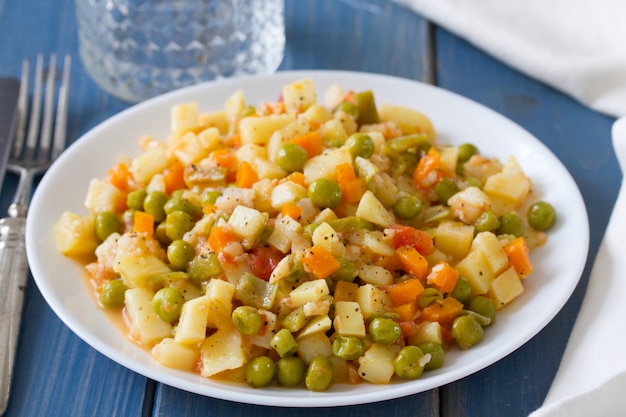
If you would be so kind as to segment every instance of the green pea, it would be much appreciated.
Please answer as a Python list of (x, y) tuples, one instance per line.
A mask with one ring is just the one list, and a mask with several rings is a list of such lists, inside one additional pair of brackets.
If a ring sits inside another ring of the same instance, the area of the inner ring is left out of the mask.
[(354, 133), (346, 139), (345, 144), (349, 150), (353, 158), (357, 156), (367, 159), (371, 157), (374, 152), (375, 148), (375, 144), (373, 140), (370, 135), (363, 133)]
[(114, 233), (118, 233), (121, 229), (121, 223), (119, 219), (115, 213), (109, 211), (105, 211), (97, 214), (95, 220), (95, 227), (96, 235), (99, 241), (103, 241), (110, 235)]
[(466, 277), (461, 276), (458, 279), (454, 289), (450, 295), (458, 301), (465, 304), (469, 301), (472, 291), (472, 287), (470, 282)]
[(458, 146), (458, 159), (456, 159), (460, 162), (466, 162), (474, 155), (480, 154), (478, 148), (474, 145), (469, 143), (465, 143)]
[(144, 201), (147, 195), (147, 191), (144, 189), (139, 189), (128, 193), (127, 198), (127, 204), (128, 208), (140, 211), (144, 211)]
[(402, 378), (411, 379), (416, 379), (422, 375), (426, 363), (424, 360), (424, 354), (419, 347), (413, 345), (409, 345), (402, 348), (396, 356), (394, 360), (394, 370), (396, 374)]
[(556, 212), (553, 206), (549, 203), (541, 201), (531, 205), (527, 213), (527, 219), (530, 226), (535, 230), (544, 231), (552, 227), (552, 226), (556, 220)]
[(397, 199), (393, 206), (394, 211), (397, 216), (402, 219), (409, 220), (415, 218), (421, 211), (423, 207), (423, 204), (420, 198), (412, 194), (408, 194), (401, 197)]
[(377, 317), (371, 321), (368, 328), (370, 337), (374, 342), (384, 344), (393, 344), (401, 337), (401, 330), (399, 324), (392, 319), (384, 317)]
[(308, 159), (308, 152), (301, 146), (294, 143), (284, 143), (278, 150), (276, 154), (276, 164), (282, 169), (288, 172), (302, 171), (304, 165)]
[(152, 215), (156, 223), (162, 222), (166, 217), (164, 207), (168, 200), (168, 196), (164, 193), (160, 191), (155, 191), (148, 193), (144, 200), (143, 204), (145, 212)]
[(165, 232), (168, 237), (173, 241), (178, 240), (183, 238), (186, 232), (187, 232), (193, 228), (194, 224), (193, 218), (187, 213), (182, 211), (175, 211), (169, 214), (168, 214), (165, 220), (166, 226)]
[(483, 328), (475, 318), (467, 315), (461, 315), (454, 319), (452, 325), (452, 335), (458, 346), (462, 349), (467, 349), (483, 340), (484, 334)]
[(442, 292), (432, 287), (428, 287), (418, 296), (418, 304), (422, 309), (439, 300), (443, 300), (443, 296)]
[(231, 317), (235, 328), (242, 334), (251, 335), (257, 334), (262, 328), (264, 319), (257, 309), (251, 306), (238, 306), (232, 311)]
[(169, 262), (175, 269), (179, 270), (183, 270), (187, 269), (189, 263), (195, 256), (195, 249), (190, 243), (183, 240), (174, 240), (167, 248), (167, 254)]
[(161, 246), (166, 247), (171, 244), (172, 240), (167, 236), (166, 229), (166, 222), (162, 222), (157, 225), (155, 229), (154, 236), (156, 239), (161, 245)]
[(476, 233), (488, 231), (493, 231), (497, 230), (500, 226), (500, 222), (498, 218), (493, 211), (488, 210), (480, 214), (474, 224)]
[(512, 212), (501, 215), (499, 219), (500, 225), (496, 232), (497, 235), (502, 235), (506, 234), (511, 235), (518, 237), (523, 236), (525, 228), (523, 220), (519, 214), (515, 212)]
[(334, 181), (324, 178), (315, 179), (309, 186), (308, 191), (308, 196), (315, 205), (321, 208), (333, 208), (340, 204), (342, 197), (342, 192), (340, 186)]
[(154, 295), (152, 303), (154, 311), (163, 320), (167, 322), (172, 322), (178, 319), (180, 316), (185, 300), (181, 291), (175, 288), (167, 287), (161, 289)]
[(254, 387), (262, 387), (268, 385), (272, 380), (276, 372), (276, 364), (272, 359), (267, 356), (259, 356), (249, 361), (245, 368), (245, 379), (248, 384)]
[(288, 357), (284, 357), (278, 360), (277, 364), (276, 375), (278, 383), (283, 386), (294, 386), (300, 384), (304, 378), (307, 366), (303, 360), (297, 356), (290, 356)]
[(324, 357), (315, 357), (308, 366), (305, 378), (305, 384), (308, 389), (312, 391), (326, 391), (332, 382), (333, 372), (333, 366), (329, 359)]
[(102, 286), (99, 299), (102, 304), (106, 307), (120, 307), (124, 305), (125, 299), (125, 292), (128, 288), (121, 279), (113, 279), (105, 282)]
[(337, 280), (344, 281), (353, 282), (358, 274), (358, 270), (355, 264), (346, 258), (338, 258), (340, 265), (339, 269), (332, 274), (332, 278)]
[(445, 359), (445, 350), (442, 345), (431, 341), (427, 341), (416, 345), (421, 349), (424, 354), (430, 354), (431, 358), (429, 362), (425, 365), (424, 370), (428, 371), (440, 368), (443, 364)]
[(439, 202), (443, 204), (447, 204), (447, 201), (455, 194), (459, 191), (458, 185), (452, 179), (448, 178), (443, 178), (440, 182), (435, 185), (434, 190)]
[(468, 304), (468, 309), (490, 319), (490, 324), (493, 324), (495, 321), (497, 312), (494, 304), (492, 300), (486, 296), (478, 295), (470, 300)]
[(280, 357), (290, 356), (297, 352), (299, 346), (290, 331), (284, 328), (273, 335), (270, 341), (270, 346), (278, 353)]
[(184, 198), (180, 197), (175, 197), (168, 200), (164, 206), (164, 210), (167, 215), (171, 214), (176, 211), (181, 211), (186, 213), (193, 217), (201, 213), (201, 208), (192, 203), (188, 200)]
[(207, 205), (211, 205), (215, 204), (218, 198), (222, 195), (221, 191), (217, 190), (212, 190), (205, 193), (202, 199), (202, 204), (203, 206)]
[(357, 107), (354, 103), (349, 101), (346, 101), (341, 103), (336, 107), (335, 111), (339, 111), (340, 110), (354, 117), (355, 119), (358, 118), (359, 112)]
[(335, 337), (332, 344), (333, 354), (338, 357), (345, 360), (356, 360), (364, 354), (365, 348), (365, 344), (363, 340), (357, 337), (353, 336), (342, 336), (340, 335)]
[(218, 256), (215, 252), (210, 252), (206, 253), (203, 253), (195, 257), (188, 265), (187, 272), (190, 280), (197, 283), (207, 281), (211, 278), (218, 276), (221, 272), (221, 268)]

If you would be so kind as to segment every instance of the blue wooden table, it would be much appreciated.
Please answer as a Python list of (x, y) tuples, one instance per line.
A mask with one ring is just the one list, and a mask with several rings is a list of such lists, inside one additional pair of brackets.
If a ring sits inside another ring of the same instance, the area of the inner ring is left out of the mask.
[[(554, 376), (586, 288), (590, 270), (616, 197), (621, 176), (610, 142), (610, 129), (613, 119), (589, 110), (560, 93), (505, 66), (464, 41), (390, 1), (380, 0), (286, 0), (287, 51), (280, 69), (341, 69), (388, 74), (433, 83), (471, 98), (509, 117), (543, 141), (565, 164), (579, 185), (587, 205), (591, 228), (590, 254), (583, 277), (573, 296), (561, 312), (546, 328), (517, 351), (482, 371), (456, 382), (421, 394), (385, 402), (353, 407), (295, 410), (244, 405), (195, 395), (157, 383), (123, 368), (92, 349), (71, 332), (50, 310), (31, 278), (27, 290), (12, 394), (6, 416), (13, 416), (259, 416), (331, 416), (360, 417), (373, 415), (414, 416), (524, 416), (541, 405)], [(74, 0), (0, 0), (0, 76), (19, 76), (22, 58), (34, 59), (38, 52), (73, 55), (68, 134), (72, 142), (92, 127), (129, 106), (101, 91), (88, 77), (78, 59)], [(0, 198), (0, 210), (6, 210), (16, 184), (15, 178), (8, 174)]]

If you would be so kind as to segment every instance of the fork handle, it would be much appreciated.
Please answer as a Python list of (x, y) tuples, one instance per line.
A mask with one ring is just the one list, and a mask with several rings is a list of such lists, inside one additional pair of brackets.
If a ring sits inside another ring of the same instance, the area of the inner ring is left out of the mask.
[(0, 414), (3, 414), (7, 406), (11, 383), (18, 340), (25, 289), (28, 273), (28, 266), (25, 247), (25, 218), (5, 218), (0, 220), (0, 301), (0, 360)]

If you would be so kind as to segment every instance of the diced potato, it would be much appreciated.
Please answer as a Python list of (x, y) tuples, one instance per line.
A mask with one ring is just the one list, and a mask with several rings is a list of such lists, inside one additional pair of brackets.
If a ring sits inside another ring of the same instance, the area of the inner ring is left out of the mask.
[(498, 275), (506, 269), (509, 265), (509, 259), (500, 241), (496, 236), (496, 235), (490, 232), (481, 232), (476, 235), (472, 244), (471, 249), (472, 251), (479, 250), (483, 252), (491, 270), (494, 275)]
[(434, 141), (436, 138), (436, 133), (433, 125), (430, 119), (423, 114), (407, 107), (385, 104), (379, 106), (378, 112), (381, 121), (393, 121), (402, 130), (403, 134), (423, 133), (427, 135), (430, 141)]
[(383, 227), (390, 227), (395, 221), (394, 215), (390, 213), (370, 190), (365, 192), (360, 201), (357, 208), (356, 215), (362, 219)]
[(305, 281), (292, 291), (289, 296), (291, 303), (296, 307), (301, 306), (307, 303), (316, 301), (325, 296), (329, 296), (330, 292), (327, 283), (325, 279), (319, 279), (311, 281)]
[(172, 338), (165, 338), (153, 347), (151, 353), (156, 362), (163, 366), (178, 369), (189, 371), (193, 371), (197, 363), (200, 354), (192, 347), (178, 343)]
[(492, 281), (487, 294), (493, 301), (496, 308), (499, 309), (506, 305), (524, 292), (524, 288), (521, 281), (514, 268), (510, 267)]
[(202, 296), (186, 302), (183, 306), (178, 325), (176, 330), (175, 337), (176, 342), (184, 344), (195, 344), (204, 340), (206, 336), (206, 332), (211, 303), (211, 299), (207, 296)]
[(130, 169), (134, 177), (140, 184), (144, 185), (148, 183), (153, 176), (164, 171), (169, 164), (169, 161), (165, 147), (161, 146), (156, 146), (147, 150), (132, 160)]
[(177, 132), (190, 129), (198, 126), (199, 116), (198, 107), (198, 103), (194, 102), (182, 103), (175, 105), (171, 108), (171, 126), (172, 132)]
[(420, 324), (418, 329), (415, 335), (410, 336), (407, 341), (408, 343), (413, 345), (417, 345), (423, 342), (433, 342), (439, 344), (443, 344), (443, 336), (442, 329), (440, 323), (436, 322), (424, 322)]
[(468, 255), (464, 258), (456, 265), (456, 269), (459, 271), (459, 276), (465, 277), (470, 281), (472, 288), (472, 295), (485, 294), (489, 288), (495, 276), (491, 270), (490, 264), (485, 255), (482, 251), (470, 251)]
[(273, 312), (262, 309), (259, 309), (259, 312), (263, 317), (264, 326), (260, 333), (258, 334), (248, 337), (250, 344), (261, 347), (265, 349), (269, 349), (271, 340), (274, 335), (278, 330), (278, 320), (277, 316)]
[(115, 269), (121, 275), (125, 285), (131, 288), (147, 288), (149, 285), (149, 279), (157, 275), (163, 275), (172, 272), (168, 265), (156, 256), (148, 253), (143, 254), (125, 253), (117, 253)]
[(245, 249), (249, 249), (253, 247), (265, 229), (268, 217), (264, 214), (255, 209), (239, 205), (235, 208), (228, 221), (236, 235), (241, 239), (241, 244)]
[(256, 117), (247, 117), (242, 119), (239, 123), (239, 130), (242, 144), (246, 144), (250, 143), (254, 144), (263, 145), (267, 144), (270, 138), (275, 131), (291, 123), (295, 120), (294, 116), (289, 114), (271, 114), (271, 115)]
[(456, 259), (461, 259), (466, 256), (470, 249), (474, 238), (474, 227), (470, 225), (466, 225), (460, 222), (447, 221), (439, 224), (435, 230), (434, 239), (435, 247), (439, 250), (450, 255)]
[(242, 335), (233, 328), (218, 329), (219, 330), (205, 339), (200, 346), (200, 375), (204, 377), (210, 377), (226, 370), (242, 367), (248, 361), (249, 351), (244, 342)]
[(223, 325), (224, 318), (229, 318), (233, 307), (232, 299), (235, 293), (235, 285), (229, 282), (219, 279), (214, 278), (209, 281), (205, 288), (205, 294), (210, 300), (210, 308), (206, 326), (208, 327), (219, 328), (222, 323)]
[(252, 164), (256, 158), (266, 158), (267, 152), (264, 147), (254, 143), (244, 143), (235, 153), (236, 156), (239, 162), (245, 161)]
[(488, 195), (477, 187), (473, 186), (470, 186), (452, 196), (447, 202), (451, 209), (454, 216), (467, 224), (473, 224), (482, 213), (492, 208), (492, 203)]
[(387, 295), (382, 291), (376, 287), (370, 284), (366, 284), (359, 287), (356, 292), (355, 301), (360, 305), (363, 316), (366, 320), (377, 314), (387, 312), (391, 303)]
[(307, 303), (302, 306), (304, 314), (308, 317), (328, 315), (331, 305), (331, 296), (327, 297), (324, 297), (316, 301)]
[(285, 204), (292, 204), (307, 196), (307, 189), (301, 185), (291, 181), (284, 181), (274, 187), (271, 192), (271, 205), (276, 210), (281, 210)]
[(217, 129), (218, 133), (228, 133), (228, 118), (225, 110), (219, 110), (200, 114), (198, 122), (200, 126), (204, 126), (208, 128), (213, 128)]
[(172, 331), (172, 326), (168, 323), (160, 319), (153, 309), (152, 304), (153, 292), (147, 289), (141, 288), (132, 288), (125, 291), (125, 301), (126, 309), (130, 322), (130, 335), (138, 341), (141, 345), (151, 347), (164, 338), (171, 337)]
[(203, 143), (195, 133), (191, 132), (187, 132), (173, 140), (169, 147), (174, 156), (185, 165), (190, 165), (196, 163), (208, 155), (208, 148), (205, 147)]
[(373, 384), (384, 384), (389, 383), (394, 373), (394, 360), (399, 350), (398, 345), (386, 345), (375, 343), (365, 352), (363, 356), (358, 359), (359, 366), (358, 370), (358, 374), (366, 381)]
[(310, 321), (299, 331), (297, 338), (298, 342), (300, 339), (316, 333), (325, 333), (332, 328), (332, 322), (328, 315), (313, 316)]
[(390, 271), (383, 267), (378, 265), (361, 265), (358, 269), (358, 275), (361, 280), (369, 284), (379, 287), (387, 286), (393, 284), (393, 277)]
[(120, 212), (125, 208), (126, 202), (126, 194), (110, 183), (97, 179), (92, 179), (89, 184), (84, 204), (87, 209), (92, 213), (98, 213), (106, 211)]
[(360, 305), (356, 302), (344, 301), (337, 301), (335, 304), (335, 317), (333, 323), (334, 331), (339, 335), (346, 336), (365, 337), (366, 333), (363, 316), (361, 313)]
[(310, 363), (315, 357), (330, 357), (333, 355), (332, 346), (329, 338), (324, 332), (317, 332), (308, 335), (305, 337), (300, 337), (297, 339), (298, 345), (298, 349), (297, 353), (299, 357), (303, 359), (306, 363)]
[(328, 223), (325, 222), (316, 227), (312, 236), (312, 241), (314, 245), (318, 245), (322, 247), (332, 254), (335, 258), (339, 258), (345, 256), (345, 247), (342, 242), (339, 235)]
[(440, 158), (442, 170), (446, 172), (455, 173), (458, 160), (458, 147), (454, 146), (447, 146), (440, 150)]
[(383, 239), (383, 234), (379, 231), (373, 231), (365, 233), (363, 237), (362, 247), (373, 254), (383, 256), (394, 256), (395, 252), (392, 246)]
[(252, 165), (259, 178), (279, 179), (284, 178), (287, 174), (287, 172), (279, 167), (276, 163), (263, 158), (258, 157), (253, 160)]
[(224, 108), (227, 118), (232, 120), (238, 118), (242, 113), (246, 105), (244, 95), (242, 90), (237, 90), (228, 98), (225, 104)]
[(307, 78), (285, 85), (282, 89), (282, 95), (286, 108), (288, 112), (300, 112), (304, 111), (313, 105), (317, 103), (317, 95), (314, 83), (311, 78)]
[(316, 103), (314, 103), (309, 107), (302, 113), (298, 115), (298, 119), (307, 121), (312, 128), (317, 129), (321, 125), (329, 120), (331, 120), (333, 116), (331, 112), (325, 107)]
[(304, 166), (303, 171), (306, 183), (309, 184), (320, 178), (324, 178), (333, 180), (335, 176), (335, 167), (342, 164), (352, 164), (352, 158), (348, 149), (344, 147), (333, 149), (321, 155), (315, 156), (307, 161)]
[(95, 232), (95, 227), (94, 223), (95, 219), (93, 215), (83, 216), (70, 212), (65, 211), (55, 224), (54, 229), (56, 245), (59, 252), (66, 256), (79, 257), (92, 255), (98, 245), (98, 241)]
[(319, 132), (321, 138), (324, 142), (329, 143), (344, 143), (348, 136), (348, 134), (345, 129), (342, 123), (335, 119), (331, 119), (326, 122), (320, 127)]
[(275, 226), (274, 230), (267, 240), (267, 243), (284, 253), (287, 253), (292, 247), (293, 241), (299, 234), (303, 226), (296, 220), (288, 216), (283, 216)]
[(531, 189), (531, 180), (526, 176), (515, 158), (511, 156), (507, 161), (504, 166), (501, 173), (490, 176), (487, 180), (483, 188), (486, 193), (519, 206), (528, 195)]

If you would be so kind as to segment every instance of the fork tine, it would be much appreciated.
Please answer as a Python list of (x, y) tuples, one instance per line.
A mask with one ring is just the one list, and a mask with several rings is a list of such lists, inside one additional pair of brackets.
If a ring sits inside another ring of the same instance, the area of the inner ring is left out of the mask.
[(26, 157), (30, 159), (34, 158), (36, 148), (38, 139), (40, 119), (41, 115), (42, 82), (43, 74), (43, 54), (38, 54), (36, 61), (36, 67), (35, 71), (33, 96), (30, 113), (30, 117), (28, 135), (26, 142)]
[(28, 100), (30, 64), (28, 59), (23, 59), (20, 87), (18, 102), (18, 116), (16, 128), (16, 132), (13, 145), (12, 154), (12, 159), (17, 159), (21, 156), (24, 145), (24, 141), (26, 132), (26, 121), (28, 117)]
[(50, 58), (45, 87), (45, 99), (43, 111), (43, 119), (40, 133), (38, 154), (37, 156), (40, 161), (44, 161), (48, 159), (50, 150), (50, 146), (52, 134), (52, 126), (54, 106), (55, 83), (56, 69), (56, 55), (52, 54)]
[(71, 55), (66, 55), (64, 59), (62, 79), (61, 85), (59, 90), (59, 94), (57, 108), (57, 113), (55, 123), (54, 139), (53, 143), (52, 160), (56, 159), (61, 154), (65, 147), (66, 135), (69, 86), (71, 63)]

